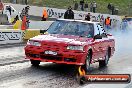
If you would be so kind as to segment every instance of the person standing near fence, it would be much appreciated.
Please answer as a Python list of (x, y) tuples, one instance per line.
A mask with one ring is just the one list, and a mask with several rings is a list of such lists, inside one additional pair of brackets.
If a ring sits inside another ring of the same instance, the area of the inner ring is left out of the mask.
[(107, 31), (110, 29), (111, 29), (111, 20), (109, 16), (105, 19), (105, 27)]
[(124, 31), (128, 29), (128, 22), (126, 18), (128, 17), (126, 15), (122, 21), (122, 30)]
[(48, 14), (46, 9), (45, 6), (43, 10), (42, 21), (46, 21), (48, 17)]
[(111, 3), (109, 3), (107, 7), (109, 11), (109, 14), (111, 14)]
[(28, 0), (25, 0), (25, 4), (27, 5), (28, 4)]
[(29, 19), (29, 13), (28, 15), (29, 9), (31, 7), (27, 6), (24, 8), (23, 9), (21, 14), (22, 24), (21, 29), (24, 30), (28, 29), (29, 27), (29, 22), (30, 24)]
[(78, 9), (78, 5), (77, 1), (75, 1), (74, 8), (74, 10), (77, 10)]
[(84, 11), (84, 2), (85, 4), (84, 0), (80, 0), (80, 5), (81, 11)]
[(86, 21), (90, 21), (90, 13), (88, 13), (85, 18)]
[(29, 22), (30, 24), (29, 19), (30, 19), (29, 16), (29, 11), (30, 7), (28, 6), (25, 7), (25, 10), (26, 14), (25, 12), (26, 20), (26, 25), (28, 29), (29, 27)]
[(11, 6), (10, 5), (5, 8), (9, 11), (10, 15), (13, 13), (11, 13), (12, 11)]
[(88, 2), (86, 2), (84, 6), (84, 7), (88, 13)]
[(70, 6), (67, 11), (66, 11), (64, 15), (64, 19), (74, 19), (74, 12), (72, 10), (71, 6)]
[(93, 3), (91, 1), (90, 6), (90, 12), (93, 12)]
[(93, 13), (97, 12), (96, 11), (97, 5), (95, 1), (93, 1)]

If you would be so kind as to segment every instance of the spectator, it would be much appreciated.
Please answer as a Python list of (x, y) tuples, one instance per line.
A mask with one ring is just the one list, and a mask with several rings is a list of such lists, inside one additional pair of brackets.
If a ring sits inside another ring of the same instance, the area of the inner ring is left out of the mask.
[(21, 27), (21, 21), (19, 19), (18, 14), (14, 19), (13, 23), (12, 21), (13, 25), (13, 29), (20, 29)]
[(10, 4), (9, 6), (6, 6), (6, 10), (8, 10), (11, 16), (11, 10), (12, 12)]
[(29, 28), (29, 22), (30, 24), (29, 19), (29, 8), (31, 7), (27, 6), (26, 5), (25, 10), (26, 22), (26, 28)]
[(110, 11), (111, 9), (111, 3), (109, 3), (107, 7)]
[(23, 19), (23, 15), (24, 16), (26, 12), (25, 13), (25, 8), (23, 8), (21, 13), (20, 15), (21, 19)]
[(122, 30), (125, 31), (126, 30), (128, 26), (128, 22), (126, 18), (128, 17), (126, 15), (125, 17), (122, 21)]
[(93, 1), (93, 13), (97, 12), (96, 11), (97, 5), (95, 1)]
[(110, 14), (111, 11), (111, 3), (109, 3), (107, 7), (109, 11)]
[(46, 21), (48, 17), (48, 14), (46, 8), (44, 8), (43, 12), (42, 21)]
[(88, 13), (88, 2), (86, 2), (84, 6), (84, 7)]
[(29, 9), (31, 7), (27, 6), (24, 8), (23, 9), (21, 15), (20, 14), (22, 21), (22, 30), (26, 30), (25, 29), (29, 28), (29, 22), (30, 24), (29, 19), (29, 13), (28, 15)]
[(24, 14), (22, 21), (21, 30), (26, 30), (27, 28), (27, 23), (26, 25), (27, 20), (25, 15)]
[(84, 0), (80, 0), (80, 6), (82, 11), (84, 11), (84, 2), (85, 4)]
[(93, 12), (93, 3), (91, 1), (90, 6), (90, 12)]
[(28, 0), (25, 0), (25, 4), (27, 5), (28, 4)]
[(115, 9), (114, 5), (111, 6), (112, 14), (113, 15), (114, 15), (114, 11)]
[(78, 5), (77, 1), (75, 1), (74, 8), (74, 10), (77, 10), (78, 9)]
[(66, 11), (64, 15), (64, 19), (74, 19), (74, 12), (72, 10), (71, 6), (70, 6), (67, 11)]
[(105, 28), (108, 30), (112, 28), (110, 28), (111, 24), (111, 20), (109, 16), (105, 19)]
[(29, 13), (30, 6), (26, 6), (25, 8), (25, 12), (26, 14)]
[(90, 21), (90, 13), (88, 13), (85, 18), (86, 21)]
[(15, 24), (17, 20), (18, 22), (19, 18), (18, 15), (14, 18), (14, 22), (13, 20), (12, 24)]

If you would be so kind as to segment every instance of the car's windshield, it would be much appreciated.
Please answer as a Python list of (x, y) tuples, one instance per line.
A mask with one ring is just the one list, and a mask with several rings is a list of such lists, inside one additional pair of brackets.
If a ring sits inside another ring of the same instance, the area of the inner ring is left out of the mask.
[(69, 35), (73, 35), (77, 36), (86, 37), (90, 38), (93, 37), (94, 33), (94, 27), (92, 23), (86, 23), (71, 21), (62, 21), (58, 20), (56, 21), (48, 28), (47, 32), (50, 34), (60, 34)]

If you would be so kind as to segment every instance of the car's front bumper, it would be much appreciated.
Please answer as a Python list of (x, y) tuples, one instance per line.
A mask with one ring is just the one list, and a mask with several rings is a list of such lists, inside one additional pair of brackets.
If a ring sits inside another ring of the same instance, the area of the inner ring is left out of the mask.
[(34, 60), (38, 60), (42, 62), (51, 62), (61, 64), (67, 64), (80, 65), (84, 65), (85, 61), (86, 53), (84, 52), (75, 52), (71, 51), (70, 53), (70, 51), (66, 52), (62, 51), (57, 51), (58, 55), (48, 55), (44, 54), (45, 49), (38, 49), (36, 46), (36, 49), (31, 49), (28, 47), (25, 48), (25, 53), (26, 57), (24, 58)]

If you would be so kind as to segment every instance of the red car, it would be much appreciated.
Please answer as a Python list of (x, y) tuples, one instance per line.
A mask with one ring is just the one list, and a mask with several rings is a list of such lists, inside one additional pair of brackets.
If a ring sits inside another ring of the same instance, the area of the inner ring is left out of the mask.
[(100, 23), (96, 22), (85, 21), (79, 20), (73, 20), (59, 19), (52, 23), (52, 24), (48, 29), (44, 35), (39, 35), (30, 39), (27, 43), (26, 47), (25, 48), (25, 54), (27, 59), (30, 59), (32, 65), (37, 66), (41, 63), (39, 62), (51, 62), (61, 64), (66, 64), (81, 65), (85, 66), (86, 70), (89, 70), (90, 64), (94, 63), (95, 62), (99, 62), (99, 66), (105, 66), (108, 64), (109, 58), (113, 55), (115, 48), (115, 42), (113, 36), (109, 34), (105, 33), (103, 27), (101, 27)]

